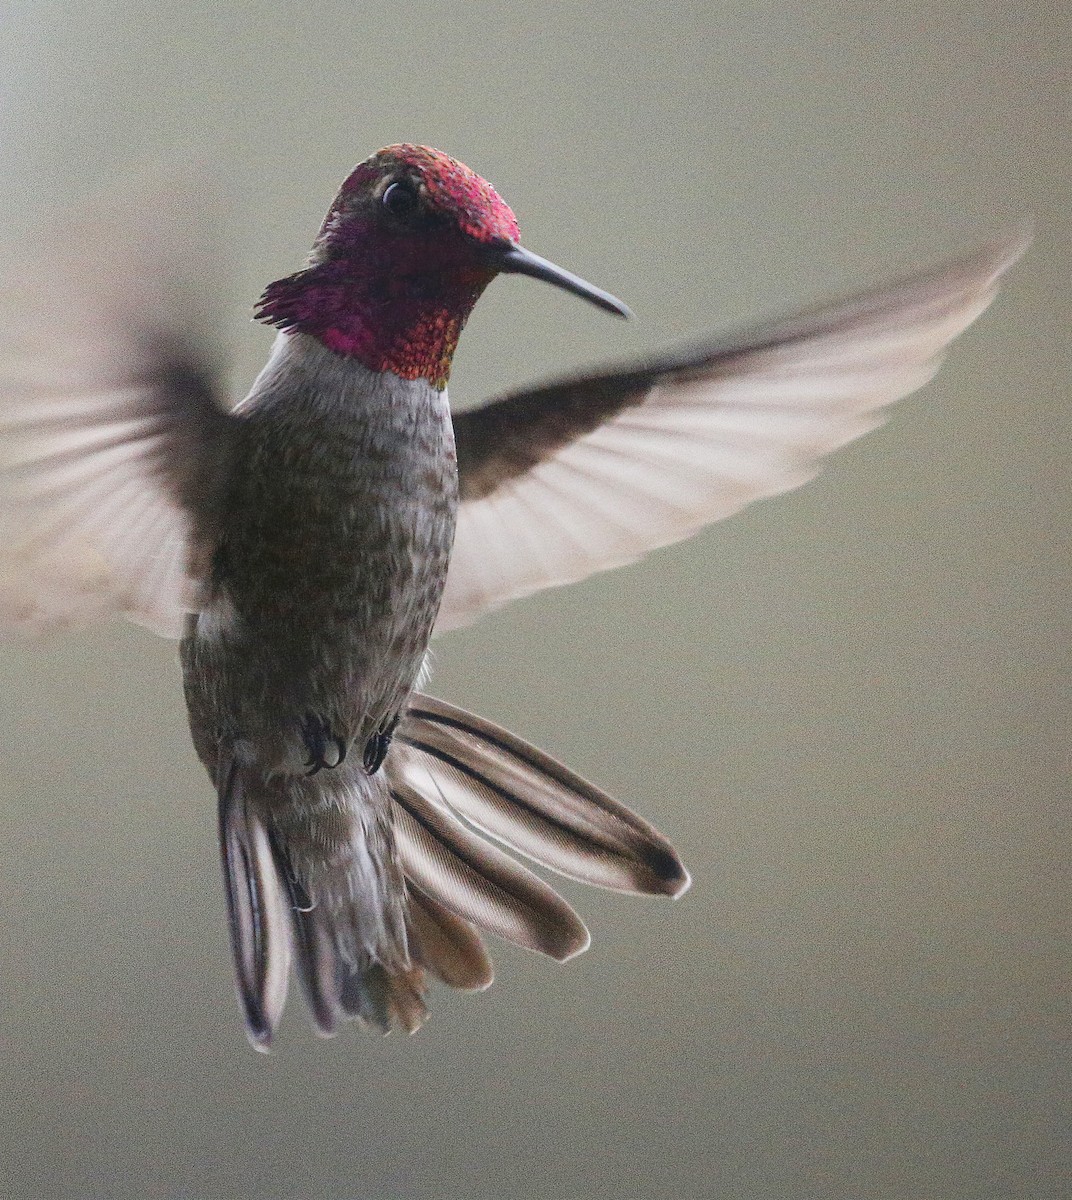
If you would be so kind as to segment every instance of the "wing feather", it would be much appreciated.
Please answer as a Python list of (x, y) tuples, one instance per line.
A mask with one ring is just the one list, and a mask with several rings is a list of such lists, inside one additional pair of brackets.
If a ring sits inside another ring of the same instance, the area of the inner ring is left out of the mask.
[(21, 258), (0, 286), (0, 630), (33, 633), (120, 612), (166, 636), (180, 634), (185, 613), (198, 607), (204, 569), (215, 538), (216, 506), (239, 420), (225, 412), (214, 354), (205, 335), (207, 302), (201, 288), (213, 269), (201, 222), (195, 225), (182, 216), (182, 197), (132, 191), (124, 202), (112, 202)]
[(558, 382), (503, 398), (455, 417), (461, 499), (456, 539), (437, 631), (459, 627), (512, 599), (635, 560), (658, 546), (680, 540), (754, 500), (798, 487), (816, 474), (820, 457), (883, 423), (885, 407), (923, 386), (937, 372), (947, 345), (987, 308), (1003, 274), (1027, 247), (1024, 235), (993, 244), (944, 267), (718, 344), (695, 347), (622, 369)]

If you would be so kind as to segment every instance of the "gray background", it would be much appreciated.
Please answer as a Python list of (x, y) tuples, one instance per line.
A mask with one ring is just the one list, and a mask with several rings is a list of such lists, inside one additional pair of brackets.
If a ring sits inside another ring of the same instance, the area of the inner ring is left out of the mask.
[(357, 1031), (321, 1043), (292, 1003), (271, 1059), (249, 1051), (233, 1001), (210, 789), (187, 741), (173, 647), (125, 625), (0, 650), (0, 1194), (6, 1197), (581, 1197), (1047, 1198), (1068, 1196), (1068, 325), (1068, 21), (1053, 4), (963, 0), (939, 6), (822, 3), (356, 5), (7, 3), (0, 10), (0, 199), (8, 242), (38, 215), (114, 185), (132, 165), (184, 146), (214, 154), (240, 192), (234, 263), (221, 266), (241, 384), (248, 383), (271, 338), (244, 318), (264, 283), (297, 267), (340, 178), (378, 145), (404, 139), (438, 144), (492, 179), (518, 211), (527, 245), (624, 296), (642, 319), (627, 327), (531, 281), (500, 281), (478, 307), (457, 359), (451, 390), (459, 402), (596, 359), (620, 357), (821, 298), (960, 248), (1033, 212), (1039, 239), (997, 305), (959, 344), (938, 382), (900, 407), (888, 427), (839, 454), (820, 479), (630, 569), (525, 602), (439, 644), (435, 689), (548, 747), (656, 821), (679, 844), (696, 882), (676, 905), (569, 889), (595, 933), (591, 952), (565, 968), (498, 946), (496, 986), (477, 998), (435, 992), (433, 1020), (412, 1040)]

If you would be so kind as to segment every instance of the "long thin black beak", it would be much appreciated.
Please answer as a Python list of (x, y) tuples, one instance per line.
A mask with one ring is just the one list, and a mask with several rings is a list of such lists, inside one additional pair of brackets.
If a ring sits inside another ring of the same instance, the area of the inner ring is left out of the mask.
[(500, 272), (521, 274), (545, 281), (582, 298), (607, 311), (625, 318), (632, 318), (632, 312), (621, 300), (541, 257), (517, 245), (510, 245), (495, 256), (495, 264)]

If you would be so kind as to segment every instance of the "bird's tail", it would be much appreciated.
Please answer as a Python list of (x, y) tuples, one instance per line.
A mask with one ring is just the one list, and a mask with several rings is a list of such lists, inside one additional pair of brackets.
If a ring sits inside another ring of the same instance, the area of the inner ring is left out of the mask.
[(390, 801), (381, 779), (371, 779), (355, 764), (321, 772), (313, 778), (265, 780), (232, 759), (224, 766), (219, 783), (219, 834), (238, 994), (251, 1042), (258, 1049), (268, 1049), (284, 1007), (292, 963), (301, 982), (317, 1028), (325, 1035), (333, 1034), (343, 1019), (357, 1018), (386, 1032), (397, 1026), (413, 1032), (426, 1018), (424, 971), (413, 961), (408, 948), (406, 887), (392, 838)]
[(287, 787), (318, 790), (318, 801), (290, 794), (285, 805), (262, 802), (238, 765), (225, 766), (220, 782), (220, 834), (239, 996), (253, 1045), (267, 1049), (283, 1008), (292, 960), (318, 1030), (329, 1036), (349, 1017), (382, 1029), (416, 1030), (425, 1019), (426, 973), (460, 990), (481, 990), (494, 976), (481, 933), (491, 933), (564, 962), (587, 948), (590, 935), (577, 914), (549, 885), (489, 839), (560, 874), (618, 891), (678, 896), (688, 887), (689, 877), (672, 847), (652, 826), (553, 759), (489, 722), (425, 695), (413, 694), (379, 776), (369, 777), (348, 764)]

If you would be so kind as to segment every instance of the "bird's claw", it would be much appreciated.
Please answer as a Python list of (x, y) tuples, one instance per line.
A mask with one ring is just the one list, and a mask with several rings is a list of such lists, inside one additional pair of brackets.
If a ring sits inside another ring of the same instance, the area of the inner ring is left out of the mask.
[(322, 718), (314, 714), (308, 713), (303, 724), (303, 736), (308, 754), (304, 765), (309, 768), (306, 777), (311, 777), (324, 768), (333, 769), (341, 765), (345, 760), (347, 752), (346, 741), (332, 732), (329, 724)]
[(365, 744), (363, 756), (363, 766), (367, 774), (372, 775), (377, 772), (385, 759), (391, 743), (393, 733), (400, 719), (396, 716), (373, 734)]

